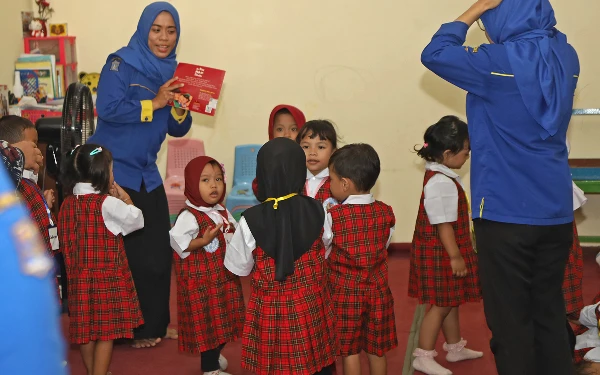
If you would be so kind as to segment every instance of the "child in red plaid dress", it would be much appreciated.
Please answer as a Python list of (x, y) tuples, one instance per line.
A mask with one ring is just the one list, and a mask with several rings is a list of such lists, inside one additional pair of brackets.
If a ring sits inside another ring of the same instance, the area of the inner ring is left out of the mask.
[(235, 274), (245, 276), (252, 273), (252, 292), (248, 304), (242, 342), (242, 367), (260, 375), (292, 374), (296, 375), (331, 374), (330, 364), (334, 362), (336, 350), (335, 327), (334, 315), (327, 295), (325, 266), (326, 250), (321, 238), (325, 222), (325, 213), (321, 204), (312, 198), (300, 195), (305, 184), (306, 170), (306, 157), (300, 146), (294, 141), (281, 137), (267, 142), (258, 153), (257, 162), (258, 200), (265, 202), (249, 209), (244, 212), (225, 256), (225, 266)]
[[(268, 127), (268, 134), (269, 140), (280, 137), (288, 138), (296, 141), (298, 133), (304, 125), (306, 121), (304, 113), (299, 109), (293, 106), (284, 104), (280, 104), (273, 109), (270, 115)], [(252, 187), (254, 195), (257, 196), (257, 179), (255, 178), (252, 183)]]
[(81, 354), (88, 374), (107, 374), (112, 354), (113, 340), (121, 338), (133, 338), (133, 329), (143, 324), (143, 319), (124, 248), (123, 236), (144, 227), (144, 219), (141, 211), (133, 205), (130, 198), (124, 190), (114, 182), (112, 170), (112, 155), (108, 150), (93, 144), (85, 144), (74, 149), (65, 162), (61, 178), (66, 190), (73, 192), (63, 202), (59, 215), (59, 236), (65, 258), (69, 292), (68, 306), (70, 314), (69, 335), (71, 343), (80, 345)]
[(395, 225), (395, 217), (391, 207), (373, 198), (370, 191), (375, 184), (380, 172), (380, 161), (376, 151), (368, 144), (351, 144), (343, 147), (333, 154), (329, 162), (332, 195), (335, 200), (342, 203), (328, 209), (326, 220), (330, 229), (325, 231), (323, 238), (326, 245), (332, 249), (328, 260), (330, 288), (335, 311), (340, 347), (338, 354), (343, 357), (344, 373), (360, 374), (360, 351), (366, 351), (372, 375), (387, 375), (387, 364), (385, 353), (396, 347), (398, 343), (395, 324), (394, 301), (388, 283), (387, 251)]
[[(52, 190), (41, 191), (37, 184), (38, 179), (38, 175), (31, 170), (23, 169), (23, 176), (17, 188), (27, 206), (30, 216), (37, 227), (43, 239), (48, 253), (52, 256), (56, 255), (55, 251), (59, 250), (59, 243), (56, 225), (57, 221), (51, 210), (55, 201), (54, 194)], [(12, 144), (24, 141), (32, 142), (37, 145), (38, 141), (38, 135), (34, 124), (27, 119), (17, 116), (10, 115), (0, 118), (0, 138)], [(60, 300), (60, 294), (57, 282), (57, 294)]]
[(190, 161), (185, 169), (185, 184), (186, 208), (182, 210), (170, 232), (171, 245), (175, 252), (174, 262), (177, 279), (177, 294), (179, 337), (179, 351), (201, 355), (201, 368), (205, 375), (230, 375), (224, 372), (227, 366), (227, 360), (220, 354), (226, 343), (234, 341), (241, 336), (245, 311), (240, 278), (227, 270), (223, 264), (226, 248), (235, 230), (235, 218), (221, 205), (225, 194), (226, 188), (224, 172), (220, 164), (211, 157), (201, 156)]
[(322, 203), (331, 197), (330, 186), (329, 168), (328, 168), (330, 157), (337, 148), (338, 137), (334, 126), (330, 121), (324, 120), (313, 120), (307, 122), (300, 130), (296, 139), (306, 154), (306, 160), (307, 174), (304, 194), (313, 198)]
[[(583, 256), (578, 234), (575, 219), (573, 222), (573, 243), (570, 250), (565, 270), (563, 285), (563, 293), (565, 301), (567, 316), (572, 319), (576, 319), (584, 305), (582, 288), (583, 268)], [(581, 189), (573, 182), (573, 194), (574, 212), (582, 206), (588, 201)]]
[(454, 116), (445, 116), (437, 123), (429, 127), (425, 133), (423, 147), (418, 151), (418, 155), (427, 161), (422, 194), (412, 245), (408, 296), (420, 299), (418, 303), (432, 305), (421, 323), (418, 348), (414, 352), (413, 368), (429, 375), (449, 375), (453, 373), (438, 364), (434, 358), (437, 354), (435, 346), (440, 329), (446, 338), (446, 343), (442, 346), (447, 353), (446, 359), (450, 362), (454, 362), (482, 357), (483, 353), (466, 348), (466, 340), (462, 339), (459, 324), (459, 306), (468, 302), (480, 302), (481, 295), (476, 255), (472, 244), (468, 200), (459, 177), (452, 169), (460, 169), (468, 159), (470, 151), (468, 130), (466, 124)]

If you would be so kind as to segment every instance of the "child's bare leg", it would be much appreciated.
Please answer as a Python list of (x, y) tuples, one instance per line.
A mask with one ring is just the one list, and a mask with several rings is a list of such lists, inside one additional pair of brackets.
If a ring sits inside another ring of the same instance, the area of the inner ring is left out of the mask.
[(436, 341), (443, 323), (453, 307), (441, 307), (432, 305), (430, 309), (426, 314), (420, 327), (419, 346), (413, 354), (415, 358), (413, 362), (413, 367), (417, 370), (430, 375), (452, 375), (451, 371), (443, 367), (434, 360), (437, 353), (435, 350)]
[(459, 317), (459, 311), (458, 307), (453, 307), (443, 323), (442, 328), (443, 333), (446, 339), (446, 343), (444, 345), (444, 350), (448, 352), (446, 359), (450, 362), (455, 362), (472, 359), (481, 358), (483, 353), (466, 348), (466, 341), (462, 339), (460, 332)]
[(447, 344), (453, 344), (458, 343), (462, 338), (460, 332), (459, 320), (458, 307), (453, 307), (448, 314), (444, 320), (442, 326), (442, 330)]
[(172, 328), (167, 328), (167, 332), (165, 336), (165, 338), (170, 339), (177, 340), (178, 338), (178, 332), (176, 329)]
[(97, 341), (94, 353), (94, 368), (93, 375), (106, 375), (110, 366), (112, 356), (113, 344), (113, 340), (103, 341)]
[(345, 357), (343, 357), (343, 371), (344, 375), (361, 375), (360, 363), (360, 359), (359, 354), (354, 354), (356, 355), (352, 355)]
[(80, 345), (80, 352), (88, 375), (93, 375), (94, 355), (95, 346), (96, 342), (95, 341), (91, 341), (87, 343)]
[(369, 362), (370, 374), (373, 375), (387, 375), (387, 361), (385, 355), (380, 357), (372, 354), (367, 353), (367, 355)]
[(428, 351), (434, 350), (437, 339), (438, 336), (443, 323), (452, 308), (450, 307), (440, 307), (432, 305), (430, 309), (426, 314), (421, 324), (419, 338), (419, 348)]

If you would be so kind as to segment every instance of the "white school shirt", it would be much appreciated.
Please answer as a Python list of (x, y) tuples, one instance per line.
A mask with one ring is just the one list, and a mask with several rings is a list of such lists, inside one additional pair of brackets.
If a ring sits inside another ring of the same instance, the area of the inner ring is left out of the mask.
[[(333, 222), (331, 214), (327, 212), (326, 217), (324, 229), (323, 239), (326, 249), (326, 258), (328, 257), (331, 251), (331, 244), (333, 236), (332, 229), (332, 222)], [(351, 195), (341, 204), (351, 204), (362, 205), (371, 204), (375, 202), (375, 200), (372, 194), (363, 194), (361, 195)], [(391, 241), (392, 236), (395, 230), (395, 225), (390, 229), (390, 233), (386, 244), (386, 248), (388, 248)]]
[(433, 162), (426, 162), (426, 169), (431, 171), (440, 172), (430, 178), (424, 188), (424, 205), (430, 224), (433, 225), (444, 223), (452, 223), (458, 221), (458, 190), (453, 180), (455, 180), (462, 186), (460, 176), (450, 169), (442, 164)]
[[(191, 253), (185, 252), (192, 240), (196, 239), (199, 234), (199, 226), (195, 216), (190, 211), (183, 211), (178, 217), (173, 227), (170, 231), (170, 244), (174, 251), (183, 259), (187, 258)], [(216, 225), (223, 224), (221, 228), (222, 233), (227, 228), (227, 224), (224, 218), (219, 211), (226, 211), (228, 218), (229, 224), (236, 228), (236, 221), (228, 210), (219, 204), (212, 207), (206, 207), (196, 206), (186, 199), (186, 205), (192, 209), (205, 213)], [(218, 238), (214, 238), (213, 242), (216, 240), (218, 244)], [(211, 246), (212, 242), (204, 248)]]
[[(254, 259), (252, 253), (258, 247), (244, 216), (239, 221), (238, 227), (232, 239), (227, 248), (224, 263), (226, 268), (233, 273), (239, 276), (246, 276), (250, 274), (254, 266)], [(331, 228), (326, 227), (328, 226), (327, 220), (324, 220), (324, 232), (331, 232)], [(325, 257), (329, 255), (330, 250), (327, 250)], [(332, 242), (330, 238), (328, 242)], [(322, 239), (325, 243), (325, 238)]]
[[(120, 234), (125, 235), (129, 234), (144, 227), (144, 219), (142, 211), (138, 208), (132, 205), (128, 205), (119, 199), (111, 196), (107, 196), (102, 205), (102, 216), (106, 227), (110, 232), (116, 236)], [(77, 196), (82, 195), (95, 194), (99, 194), (99, 191), (95, 190), (91, 183), (77, 183), (73, 189), (73, 195)]]
[[(585, 196), (583, 191), (573, 182), (572, 184), (573, 186), (573, 210), (575, 211), (585, 204), (587, 202), (587, 198)], [(568, 151), (568, 155), (570, 155), (570, 144), (567, 138), (566, 142), (566, 146)]]
[(306, 185), (305, 189), (306, 191), (306, 195), (314, 199), (318, 191), (324, 182), (325, 178), (329, 177), (329, 169), (327, 168), (322, 171), (316, 175), (313, 175), (308, 169), (307, 172)]
[(600, 309), (600, 303), (597, 304), (585, 306), (580, 313), (579, 322), (582, 325), (588, 327), (588, 331), (576, 337), (576, 344), (575, 348), (576, 350), (588, 348), (594, 348), (585, 355), (584, 359), (593, 362), (600, 362), (600, 351), (599, 322), (596, 315), (596, 309)]

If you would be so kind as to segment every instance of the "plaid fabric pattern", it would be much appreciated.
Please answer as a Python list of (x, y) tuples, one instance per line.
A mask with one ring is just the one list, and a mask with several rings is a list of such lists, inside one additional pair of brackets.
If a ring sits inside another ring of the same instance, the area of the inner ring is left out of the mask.
[(332, 250), (328, 259), (330, 286), (336, 313), (340, 344), (338, 355), (345, 356), (359, 353), (363, 350), (368, 353), (380, 356), (398, 345), (395, 323), (394, 302), (388, 284), (387, 243), (391, 229), (395, 224), (395, 217), (390, 206), (378, 201), (368, 205), (348, 204), (338, 205), (329, 210), (332, 218)]
[[(189, 256), (184, 259), (174, 252), (174, 261), (177, 283), (178, 328), (179, 332), (178, 345), (179, 351), (196, 354), (215, 348), (224, 343), (234, 341), (240, 337), (243, 329), (245, 309), (240, 278), (227, 270), (223, 264), (226, 248), (226, 244), (223, 232), (218, 233), (219, 247), (215, 253), (209, 253), (201, 249), (190, 252)], [(195, 210), (189, 210), (195, 217), (200, 229), (198, 235), (199, 239), (208, 228), (214, 226), (214, 222), (205, 213)]]
[[(322, 203), (327, 199), (331, 197), (330, 184), (330, 177), (328, 176), (323, 179), (324, 180), (323, 184), (319, 187), (315, 196), (314, 199)], [(303, 191), (304, 195), (308, 195), (307, 191), (305, 190), (309, 187), (307, 183)]]
[[(44, 202), (43, 194), (37, 185), (33, 182), (27, 179), (23, 178), (18, 186), (18, 190), (26, 204), (30, 214), (30, 216), (36, 225), (43, 239), (49, 254), (53, 255), (51, 248), (49, 234), (48, 230), (50, 223)], [(56, 219), (51, 212), (52, 221), (56, 223)]]
[(137, 295), (125, 253), (122, 235), (115, 236), (106, 228), (102, 214), (102, 205), (107, 195), (90, 194), (79, 196), (70, 196), (65, 199), (60, 210), (58, 226), (61, 247), (64, 254), (68, 280), (69, 296), (68, 302), (70, 314), (69, 334), (71, 343), (82, 344), (95, 340), (109, 340), (133, 337), (133, 329), (143, 324), (143, 319)]
[[(28, 179), (22, 178), (17, 188), (28, 208), (31, 218), (36, 225), (44, 241), (44, 243), (49, 254), (54, 257), (55, 253), (51, 248), (49, 234), (48, 230), (50, 223), (44, 203), (43, 194), (37, 185)], [(58, 300), (62, 305), (62, 301), (60, 298), (60, 292), (58, 280), (55, 277), (55, 281), (57, 292)], [(57, 220), (51, 212), (52, 221), (56, 224)]]
[(576, 315), (576, 319), (578, 318), (578, 314), (584, 306), (582, 286), (583, 270), (583, 259), (582, 250), (578, 235), (576, 223), (573, 221), (573, 232), (574, 234), (572, 247), (571, 247), (568, 260), (566, 265), (563, 284), (563, 293), (565, 301), (567, 315)]
[(325, 290), (325, 250), (320, 237), (315, 242), (310, 250), (295, 262), (295, 272), (283, 282), (275, 281), (275, 261), (266, 255), (259, 246), (254, 252), (255, 265), (252, 277), (252, 292), (247, 307), (245, 324), (242, 339), (242, 367), (260, 375), (290, 374), (299, 375), (311, 375), (334, 362), (337, 347), (334, 314)]
[[(422, 194), (412, 243), (408, 295), (419, 300), (420, 304), (430, 304), (442, 307), (458, 306), (467, 302), (477, 302), (481, 300), (481, 291), (478, 273), (478, 264), (471, 240), (469, 211), (466, 195), (461, 185), (457, 181), (453, 180), (458, 190), (458, 220), (452, 223), (457, 244), (468, 270), (468, 275), (462, 279), (453, 276), (449, 257), (439, 237), (437, 226), (430, 224), (424, 205), (424, 191)], [(437, 172), (427, 170), (424, 177), (423, 188)]]

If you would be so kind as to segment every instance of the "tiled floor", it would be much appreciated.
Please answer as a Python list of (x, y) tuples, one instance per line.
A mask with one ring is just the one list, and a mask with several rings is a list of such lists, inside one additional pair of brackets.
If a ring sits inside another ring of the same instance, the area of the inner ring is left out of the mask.
[[(200, 375), (199, 358), (178, 353), (176, 341), (169, 340), (152, 349), (136, 349), (123, 345), (115, 347), (111, 369), (113, 375)], [(396, 252), (390, 256), (389, 269), (391, 287), (395, 300), (396, 320), (399, 342), (399, 347), (388, 353), (389, 375), (401, 374), (409, 334), (417, 301), (407, 298), (408, 265), (409, 267), (408, 253)], [(461, 320), (462, 334), (472, 349), (484, 351), (484, 357), (478, 360), (451, 364), (446, 362), (441, 354), (438, 358), (441, 364), (452, 370), (456, 374), (464, 375), (475, 374), (496, 374), (494, 361), (488, 346), (490, 334), (485, 323), (482, 304), (472, 304), (461, 307)], [(586, 301), (590, 301), (598, 291), (600, 276), (600, 267), (594, 262), (597, 249), (585, 252), (584, 294)], [(248, 372), (240, 369), (240, 359), (241, 345), (239, 341), (227, 345), (223, 353), (229, 360), (230, 366), (228, 371), (234, 375), (252, 375)], [(76, 346), (72, 346), (69, 352), (68, 358), (72, 375), (86, 375)], [(175, 284), (172, 288), (171, 308), (173, 324), (176, 324)], [(249, 296), (249, 279), (244, 279), (244, 293)], [(365, 357), (363, 363), (363, 374), (369, 373)], [(442, 354), (441, 346), (443, 341), (440, 336), (438, 351)], [(65, 315), (63, 319), (66, 327), (68, 319)], [(337, 374), (342, 375), (341, 366)]]

